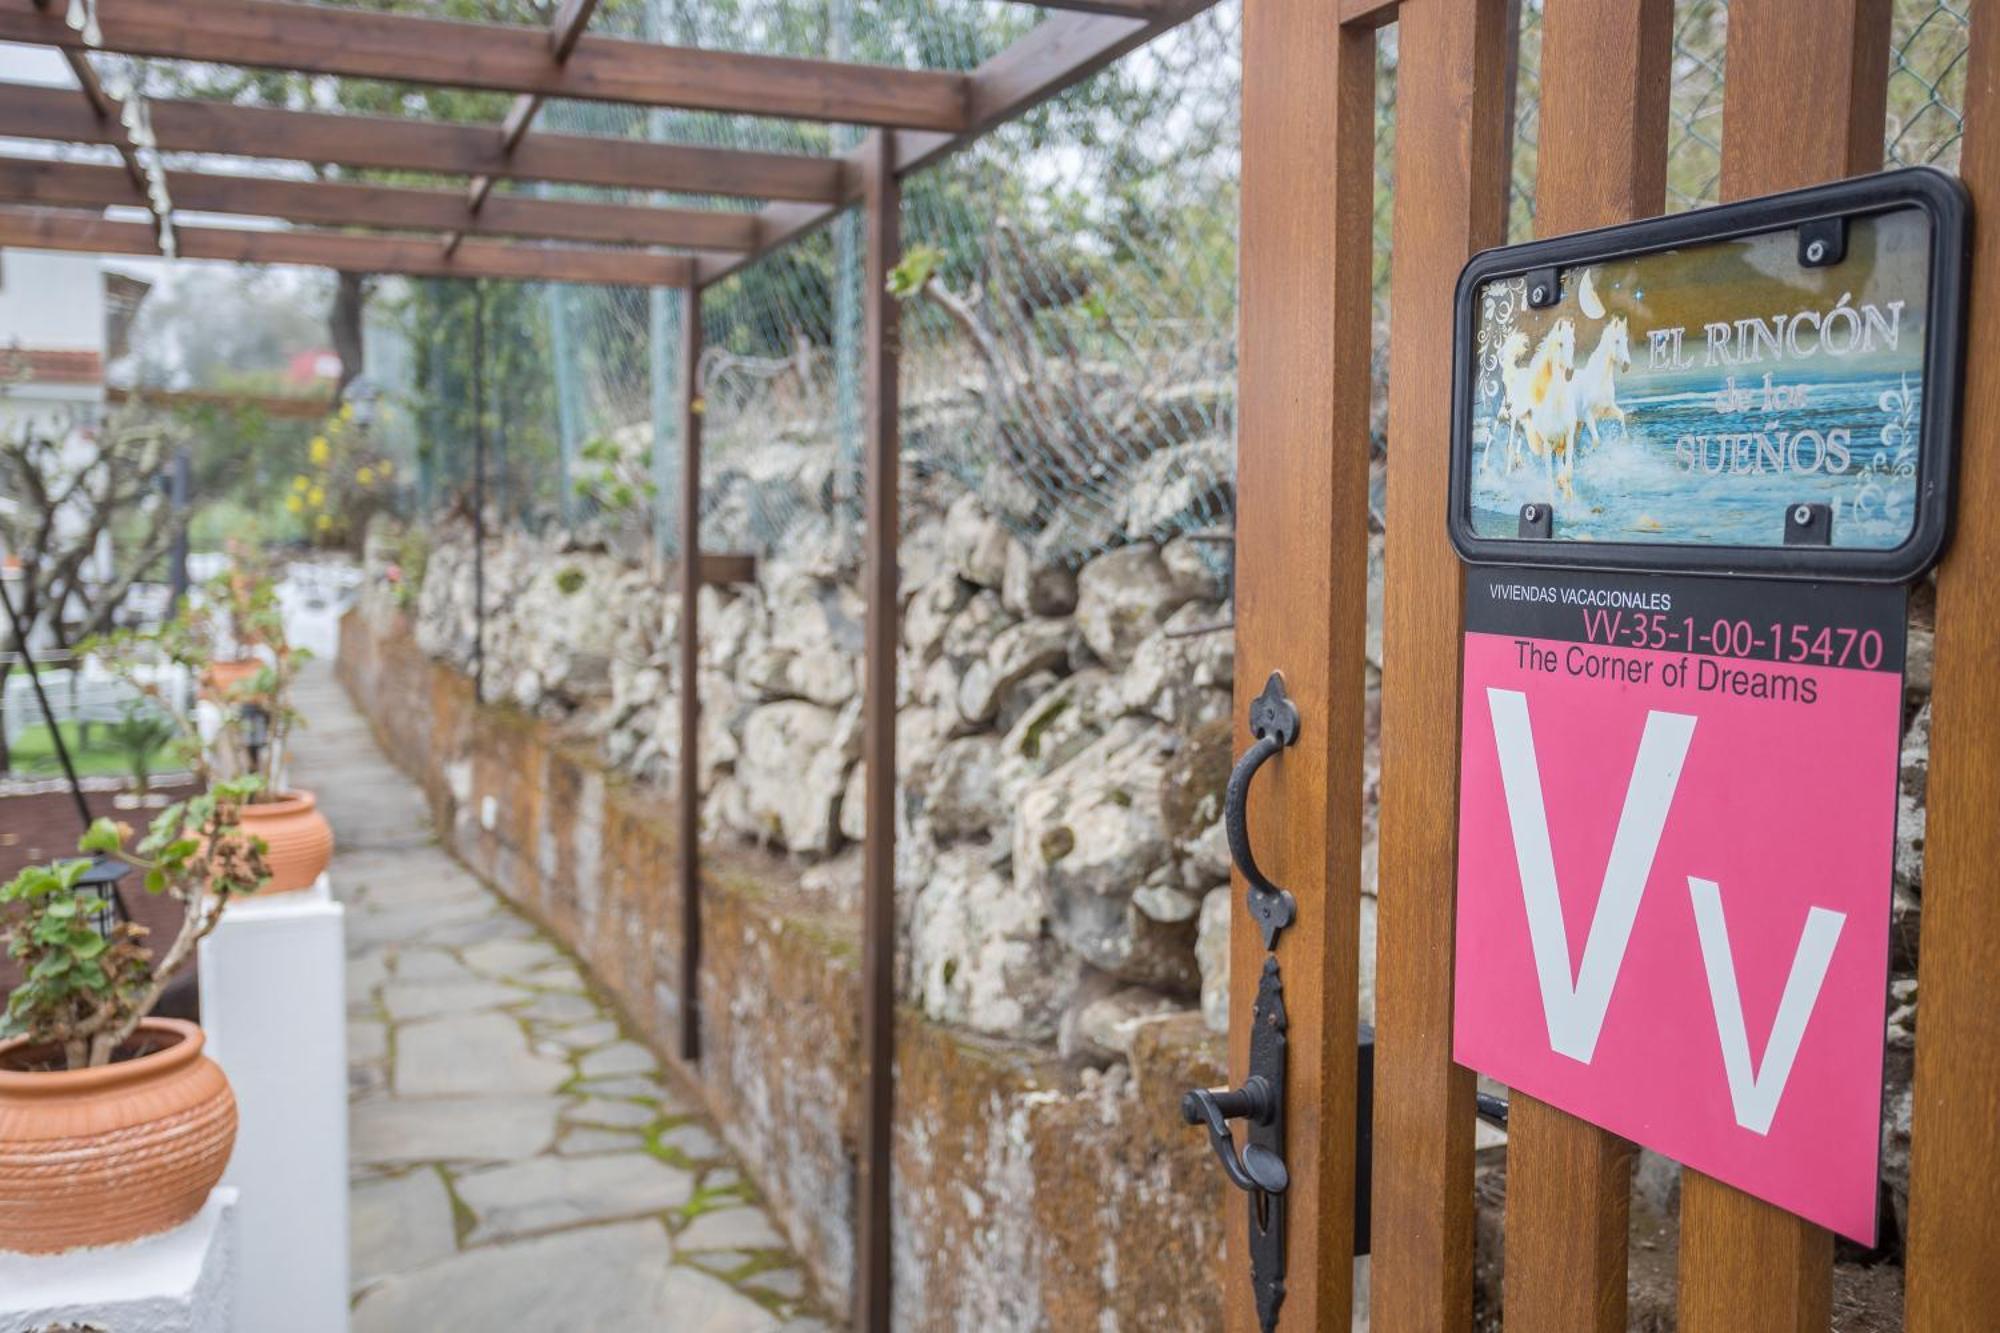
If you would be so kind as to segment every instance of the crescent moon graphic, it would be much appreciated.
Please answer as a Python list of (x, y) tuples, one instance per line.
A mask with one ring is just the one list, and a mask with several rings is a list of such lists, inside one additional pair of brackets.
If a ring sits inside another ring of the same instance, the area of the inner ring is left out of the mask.
[(1578, 303), (1581, 311), (1588, 319), (1599, 320), (1605, 318), (1606, 310), (1594, 289), (1594, 269), (1586, 269), (1582, 276), (1578, 293)]

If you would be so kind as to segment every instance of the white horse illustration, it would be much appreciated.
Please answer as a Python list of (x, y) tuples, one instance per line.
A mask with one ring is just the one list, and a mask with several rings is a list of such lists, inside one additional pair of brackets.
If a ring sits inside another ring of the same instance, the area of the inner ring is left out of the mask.
[[(1530, 450), (1543, 459), (1553, 498), (1559, 486), (1564, 495), (1570, 494), (1570, 457), (1578, 423), (1572, 391), (1576, 326), (1568, 317), (1555, 322), (1526, 366), (1521, 386), (1523, 400), (1514, 405), (1514, 411)], [(1559, 478), (1556, 463), (1559, 456), (1564, 464)]]
[(1616, 402), (1615, 373), (1630, 373), (1631, 365), (1627, 321), (1621, 314), (1606, 325), (1593, 352), (1571, 380), (1570, 390), (1578, 425), (1588, 428), (1593, 447), (1601, 444), (1598, 421), (1608, 419), (1616, 420), (1623, 431), (1626, 425), (1626, 413)]
[[(1518, 442), (1519, 422), (1527, 410), (1529, 373), (1524, 363), (1529, 349), (1529, 337), (1516, 327), (1508, 332), (1501, 346), (1498, 366), (1503, 395), (1496, 411), (1496, 418), (1507, 423), (1507, 437), (1504, 449), (1505, 468), (1510, 473), (1520, 465)], [(1489, 466), (1492, 441), (1490, 434), (1482, 458), (1482, 468)]]

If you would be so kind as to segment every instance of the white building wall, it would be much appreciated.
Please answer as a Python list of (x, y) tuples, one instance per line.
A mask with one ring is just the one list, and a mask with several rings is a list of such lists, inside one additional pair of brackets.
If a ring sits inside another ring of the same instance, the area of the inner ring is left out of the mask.
[(0, 342), (27, 347), (105, 351), (105, 313), (100, 260), (96, 256), (9, 249), (0, 254)]

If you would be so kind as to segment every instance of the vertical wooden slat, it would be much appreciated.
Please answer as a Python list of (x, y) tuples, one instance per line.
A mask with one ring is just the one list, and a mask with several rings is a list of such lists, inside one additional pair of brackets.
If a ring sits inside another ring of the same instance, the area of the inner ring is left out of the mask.
[(864, 442), (866, 477), (865, 524), (864, 819), (863, 984), (861, 1019), (863, 1084), (859, 1211), (860, 1266), (855, 1293), (855, 1328), (870, 1333), (887, 1333), (891, 1311), (891, 1200), (894, 1027), (896, 704), (898, 616), (899, 454), (898, 409), (899, 308), (887, 289), (889, 272), (899, 260), (900, 188), (895, 174), (893, 134), (877, 130), (866, 144), (863, 190), (866, 239), (863, 285), (866, 421)]
[[(1301, 740), (1260, 773), (1250, 809), (1250, 834), (1262, 868), (1298, 898), (1298, 919), (1277, 944), (1289, 1023), (1287, 1075), (1287, 1288), (1280, 1329), (1344, 1329), (1351, 1312), (1360, 811), (1365, 641), (1374, 33), (1331, 23), (1323, 0), (1247, 0), (1244, 15), (1243, 141), (1235, 707), (1237, 751), (1249, 746), (1246, 710), (1272, 670), (1281, 671), (1302, 718)], [(1261, 936), (1244, 908), (1239, 875), (1231, 926), (1231, 1067), (1239, 1079), (1246, 1073), (1251, 1012), (1265, 953)], [(1247, 1258), (1247, 1208), (1216, 1173), (1216, 1188), (1230, 1193), (1226, 1324), (1244, 1333), (1258, 1327)]]
[(1473, 1077), (1451, 1061), (1452, 984), (1462, 572), (1444, 536), (1449, 466), (1453, 295), (1457, 273), (1470, 254), (1503, 239), (1508, 136), (1503, 114), (1507, 0), (1405, 0), (1400, 9), (1397, 77), (1385, 601), (1374, 1140), (1372, 1297), (1374, 1326), (1386, 1329), (1462, 1329), (1471, 1325), (1473, 1247)]
[(678, 580), (680, 599), (679, 661), (681, 693), (679, 702), (680, 742), (676, 813), (678, 866), (682, 911), (680, 1054), (688, 1062), (700, 1060), (699, 977), (701, 927), (699, 828), (699, 734), (698, 645), (699, 639), (701, 439), (703, 408), (698, 377), (702, 343), (701, 288), (692, 286), (681, 294), (680, 436), (681, 440), (679, 513), (680, 541)]
[(1727, 17), (1721, 194), (1724, 201), (1818, 183), (1880, 169), (1883, 164), (1891, 0), (1732, 0)]
[(473, 523), (474, 547), (473, 590), (474, 627), (472, 675), (474, 700), (482, 703), (485, 656), (485, 561), (486, 453), (484, 367), (484, 282), (474, 280), (471, 340), (474, 458)]
[(1993, 813), (1993, 794), (2000, 789), (2000, 651), (2000, 298), (2000, 229), (1989, 220), (2000, 217), (2000, 10), (1983, 3), (1972, 14), (1961, 175), (1972, 196), (1975, 224), (1965, 393), (1954, 542), (1939, 572), (1926, 856), (1919, 966), (1921, 1021), (1914, 1080), (1906, 1303), (1909, 1328), (1921, 1330), (1970, 1327), (2000, 1310), (2000, 1018), (1994, 999), (1993, 943), (2000, 938), (2000, 897), (1992, 881), (2000, 859), (2000, 821)]
[[(1721, 194), (1732, 199), (1812, 184), (1880, 168), (1883, 158), (1890, 0), (1735, 0), (1728, 13)], [(1830, 1232), (1690, 1170), (1682, 1184), (1679, 1313), (1682, 1333), (1752, 1329), (1789, 1330), (1825, 1329), (1830, 1319), (1832, 1243)]]
[[(1542, 68), (1536, 230), (1546, 237), (1657, 214), (1664, 208), (1673, 0), (1547, 0), (1542, 27)], [(1510, 1102), (1503, 1304), (1508, 1322), (1518, 1328), (1622, 1330), (1626, 1325), (1627, 1239), (1633, 1154), (1630, 1143), (1517, 1091)]]

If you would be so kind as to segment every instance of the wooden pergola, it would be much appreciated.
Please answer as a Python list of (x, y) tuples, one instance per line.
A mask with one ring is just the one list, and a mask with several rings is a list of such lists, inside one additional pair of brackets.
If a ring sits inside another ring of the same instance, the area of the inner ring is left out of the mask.
[[(885, 286), (899, 255), (899, 182), (1213, 5), (1214, 0), (1037, 0), (1049, 13), (1011, 47), (964, 73), (678, 47), (588, 33), (596, 0), (558, 0), (547, 28), (474, 23), (269, 0), (97, 0), (95, 32), (71, 29), (62, 0), (14, 0), (0, 9), (0, 39), (60, 49), (81, 90), (0, 83), (0, 137), (112, 147), (121, 166), (0, 156), (0, 246), (312, 266), (374, 274), (682, 288), (679, 654), (682, 688), (677, 810), (681, 910), (680, 1055), (698, 1061), (701, 916), (698, 837), (697, 594), (702, 581), (741, 578), (740, 563), (698, 550), (701, 403), (695, 373), (701, 351), (700, 290), (859, 206), (865, 213), (865, 861), (861, 1016), (863, 1087), (855, 1327), (880, 1331), (890, 1327), (890, 1186), (893, 1043), (895, 708), (898, 625), (898, 307)], [(512, 105), (498, 126), (334, 114), (191, 100), (146, 100), (142, 143), (91, 65), (90, 52), (513, 93)], [(812, 156), (536, 131), (536, 113), (553, 97), (870, 127), (873, 131), (843, 156)], [(443, 189), (172, 170), (158, 156), (175, 152), (463, 177), (463, 188)], [(754, 212), (553, 200), (494, 191), (503, 179), (763, 201)], [(283, 221), (288, 229), (179, 225), (174, 210)], [(151, 222), (107, 220), (104, 208), (146, 207)], [(1376, 8), (1369, 0), (1345, 0), (1344, 10)]]

